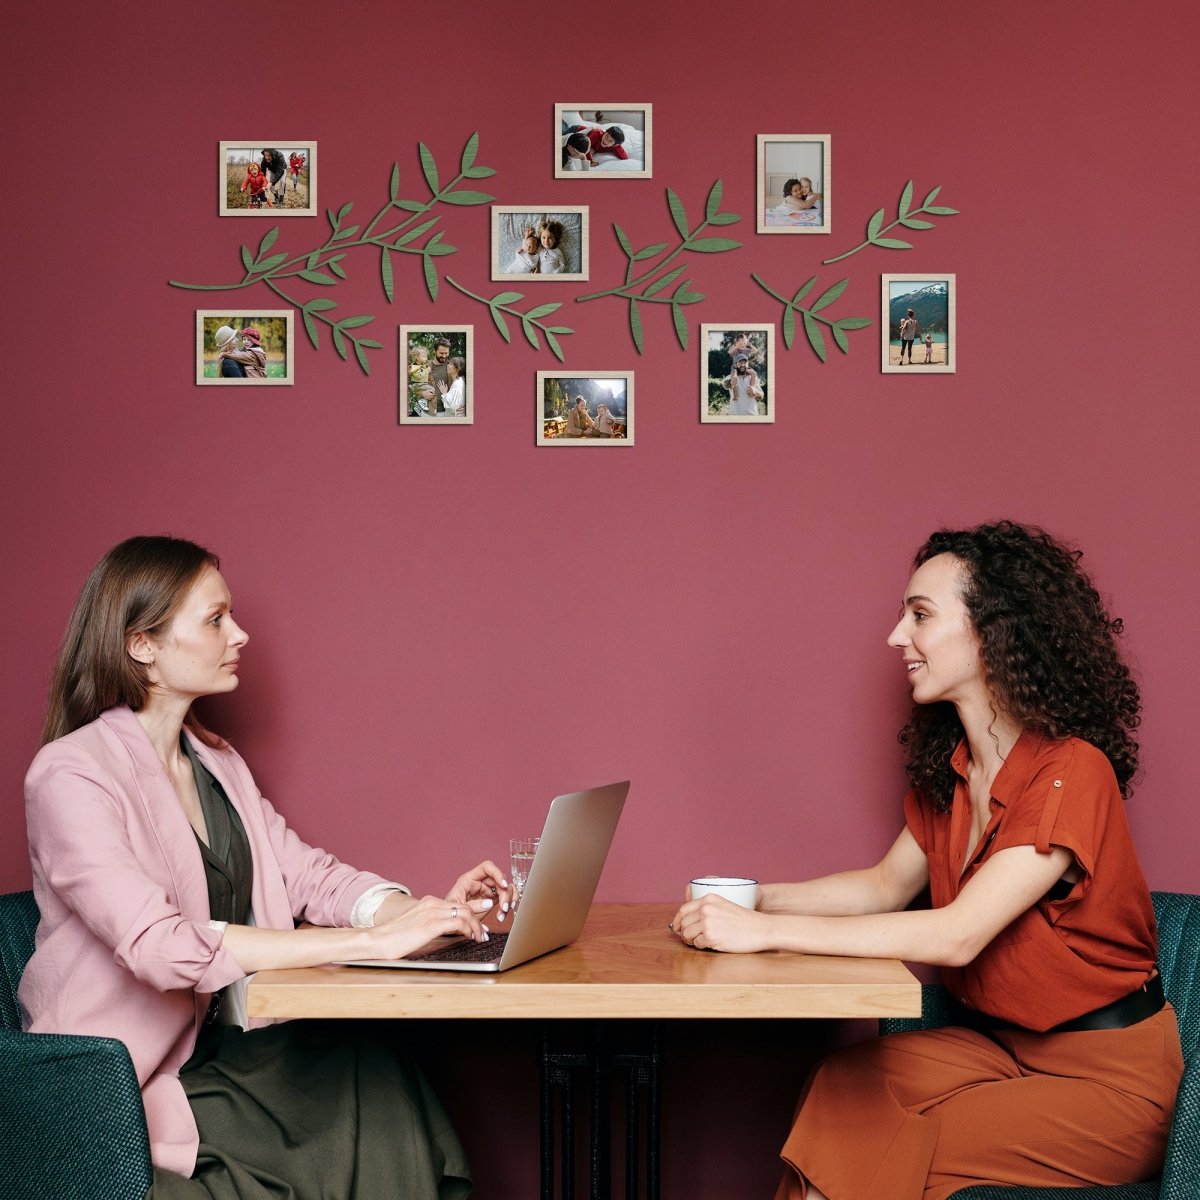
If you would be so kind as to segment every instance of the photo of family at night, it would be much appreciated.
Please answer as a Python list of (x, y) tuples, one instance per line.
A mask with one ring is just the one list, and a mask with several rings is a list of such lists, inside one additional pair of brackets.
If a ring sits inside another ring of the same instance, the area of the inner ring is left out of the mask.
[(567, 377), (539, 371), (537, 380), (538, 412), (537, 444), (542, 445), (630, 445), (633, 441), (633, 376), (631, 372), (596, 371), (581, 377)]
[(443, 424), (471, 424), (474, 417), (470, 364), (472, 355), (473, 326), (414, 327), (402, 326), (400, 330), (401, 368), (401, 399), (399, 417), (400, 423)]
[(593, 105), (571, 106), (560, 104), (555, 106), (555, 125), (559, 132), (560, 153), (555, 165), (555, 177), (589, 176), (600, 174), (628, 178), (646, 178), (651, 176), (651, 124), (652, 110), (650, 105)]
[(774, 421), (774, 405), (770, 385), (771, 363), (773, 347), (773, 327), (768, 325), (725, 326), (701, 325), (701, 422), (769, 423)]
[(315, 163), (316, 144), (281, 146), (220, 142), (219, 156), (223, 171), (219, 192), (219, 215), (275, 214), (280, 215), (312, 215), (316, 210)]
[(196, 382), (200, 384), (293, 384), (293, 333), (294, 311), (289, 309), (251, 312), (198, 311), (197, 318)]
[(912, 368), (937, 373), (953, 372), (955, 368), (954, 339), (955, 277), (951, 275), (884, 275), (883, 280), (883, 345), (882, 368), (885, 373)]

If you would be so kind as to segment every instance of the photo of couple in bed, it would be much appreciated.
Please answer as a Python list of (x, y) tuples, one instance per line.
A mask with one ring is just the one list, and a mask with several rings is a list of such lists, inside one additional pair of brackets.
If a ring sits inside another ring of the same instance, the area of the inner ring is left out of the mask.
[(758, 135), (758, 233), (829, 233), (831, 228), (829, 213), (830, 176), (830, 135)]
[(639, 104), (595, 104), (577, 105), (555, 104), (554, 128), (557, 132), (554, 174), (556, 178), (603, 175), (624, 178), (649, 178), (651, 174), (651, 106)]

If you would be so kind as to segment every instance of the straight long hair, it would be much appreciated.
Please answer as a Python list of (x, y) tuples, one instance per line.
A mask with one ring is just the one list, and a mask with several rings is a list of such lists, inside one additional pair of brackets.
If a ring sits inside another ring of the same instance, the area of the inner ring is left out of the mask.
[[(209, 550), (187, 540), (161, 536), (143, 536), (127, 539), (110, 550), (92, 569), (73, 608), (54, 671), (42, 741), (47, 744), (95, 720), (105, 709), (124, 704), (136, 713), (144, 707), (151, 687), (147, 666), (134, 659), (127, 651), (128, 636), (143, 632), (160, 637), (202, 572), (208, 567), (219, 568), (219, 558)], [(224, 740), (202, 726), (190, 711), (184, 723), (207, 746), (222, 746)]]

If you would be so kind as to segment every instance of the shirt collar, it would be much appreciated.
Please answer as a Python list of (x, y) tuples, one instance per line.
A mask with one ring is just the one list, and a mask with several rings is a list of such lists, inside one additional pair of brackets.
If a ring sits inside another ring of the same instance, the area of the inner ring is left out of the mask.
[[(1025, 728), (1014, 744), (991, 785), (991, 797), (1006, 808), (1023, 794), (1036, 768), (1037, 759), (1046, 740), (1044, 735)], [(969, 756), (966, 739), (963, 738), (953, 752), (950, 762), (953, 769), (965, 782), (969, 763)]]

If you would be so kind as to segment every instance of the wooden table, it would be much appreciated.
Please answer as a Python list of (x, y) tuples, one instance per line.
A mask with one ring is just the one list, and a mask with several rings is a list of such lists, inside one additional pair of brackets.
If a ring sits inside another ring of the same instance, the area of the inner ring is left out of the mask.
[[(609, 1080), (619, 1075), (625, 1081), (626, 1197), (635, 1198), (643, 1176), (650, 1200), (658, 1197), (659, 1093), (659, 1022), (665, 1019), (866, 1018), (919, 1016), (921, 1009), (921, 984), (900, 962), (769, 952), (751, 955), (726, 955), (687, 948), (666, 927), (677, 905), (651, 904), (595, 904), (579, 939), (570, 946), (498, 975), (329, 966), (260, 972), (249, 980), (248, 1011), (253, 1017), (407, 1019), (539, 1019), (543, 1021), (541, 1064), (541, 1196), (554, 1197), (556, 1102), (560, 1132), (562, 1196), (573, 1197), (575, 1172), (572, 1091), (578, 1079), (588, 1082), (591, 1119), (591, 1196), (597, 1200), (612, 1196), (609, 1125)], [(649, 1021), (643, 1046), (634, 1052), (614, 1048), (607, 1034), (613, 1020)], [(591, 1025), (583, 1052), (552, 1032), (564, 1022)], [(646, 1155), (638, 1143), (645, 1108)]]

